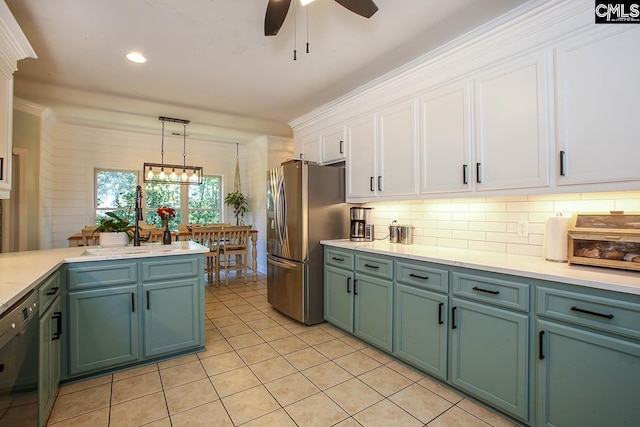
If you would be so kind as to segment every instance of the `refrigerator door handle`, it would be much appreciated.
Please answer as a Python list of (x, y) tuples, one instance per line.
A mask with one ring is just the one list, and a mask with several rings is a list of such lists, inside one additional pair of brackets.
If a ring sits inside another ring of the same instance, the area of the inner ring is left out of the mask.
[(267, 262), (272, 265), (283, 268), (293, 270), (297, 270), (301, 268), (299, 264), (298, 264), (281, 259), (277, 259), (269, 255), (267, 258)]
[(276, 219), (277, 231), (280, 242), (283, 246), (285, 238), (286, 216), (286, 195), (284, 185), (284, 179), (280, 176), (278, 183), (278, 187), (276, 195), (275, 217)]

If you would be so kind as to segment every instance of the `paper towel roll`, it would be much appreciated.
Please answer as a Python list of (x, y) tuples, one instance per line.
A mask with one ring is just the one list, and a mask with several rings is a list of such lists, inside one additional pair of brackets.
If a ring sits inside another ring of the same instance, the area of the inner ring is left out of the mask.
[(563, 262), (567, 261), (568, 257), (568, 250), (567, 241), (568, 227), (570, 219), (569, 217), (556, 216), (556, 217), (549, 217), (546, 223), (544, 243), (544, 250), (545, 258), (550, 261)]

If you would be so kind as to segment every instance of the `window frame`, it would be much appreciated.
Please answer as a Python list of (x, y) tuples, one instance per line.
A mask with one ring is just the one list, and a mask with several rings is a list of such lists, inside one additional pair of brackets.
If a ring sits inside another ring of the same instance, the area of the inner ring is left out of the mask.
[[(139, 185), (140, 181), (140, 171), (133, 169), (105, 168), (107, 167), (95, 167), (94, 170), (93, 185), (94, 189), (93, 194), (93, 221), (97, 226), (99, 219), (98, 212), (108, 212), (113, 211), (119, 209), (115, 207), (99, 208), (98, 205), (98, 174), (101, 172), (109, 172), (126, 173), (135, 175), (136, 181), (136, 185)], [(135, 194), (135, 189), (133, 191)]]

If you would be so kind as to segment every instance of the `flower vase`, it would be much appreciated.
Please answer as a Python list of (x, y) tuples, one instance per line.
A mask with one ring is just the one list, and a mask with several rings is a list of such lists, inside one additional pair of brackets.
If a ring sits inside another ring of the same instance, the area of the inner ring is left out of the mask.
[(168, 224), (168, 220), (162, 220), (163, 228), (164, 226), (163, 239), (163, 244), (166, 245), (170, 245), (172, 239)]

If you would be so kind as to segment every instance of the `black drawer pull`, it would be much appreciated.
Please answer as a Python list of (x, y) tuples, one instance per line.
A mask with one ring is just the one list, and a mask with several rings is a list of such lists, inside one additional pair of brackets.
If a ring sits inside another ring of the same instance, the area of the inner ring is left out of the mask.
[(571, 306), (571, 311), (574, 311), (583, 313), (591, 315), (605, 318), (609, 319), (613, 319), (615, 315), (611, 314), (604, 314), (592, 311), (579, 308), (575, 306)]
[(350, 284), (351, 278), (349, 278), (351, 277), (347, 278), (347, 293), (348, 293), (352, 292), (350, 290)]
[(545, 332), (544, 331), (540, 331), (539, 334), (539, 359), (542, 360), (545, 358), (543, 350), (543, 337)]
[(133, 312), (135, 312), (135, 293), (132, 292), (131, 295), (132, 311)]
[(344, 260), (344, 258), (332, 257), (333, 260), (343, 262)]
[(60, 312), (56, 312), (52, 315), (52, 319), (56, 319), (56, 330), (53, 334), (52, 336), (52, 340), (56, 340), (60, 339), (62, 330), (62, 313)]
[(444, 323), (443, 318), (443, 309), (444, 303), (439, 303), (438, 318), (438, 324), (442, 325)]
[(455, 329), (457, 328), (455, 314), (457, 307), (453, 306), (455, 307), (452, 307), (452, 311), (451, 316), (452, 317), (451, 322), (452, 327), (450, 328)]
[(427, 276), (420, 276), (412, 273), (408, 275), (411, 277), (418, 278), (423, 280), (427, 280), (430, 278)]
[(379, 269), (379, 266), (367, 264), (364, 264), (364, 266), (370, 268)]
[(357, 288), (357, 283), (358, 279), (355, 279), (354, 282), (354, 295), (358, 295)]
[(150, 292), (148, 291), (146, 291), (147, 303), (147, 310), (150, 310)]
[(59, 288), (60, 287), (53, 287), (45, 294), (49, 296), (51, 295), (55, 295), (58, 292)]
[(477, 287), (478, 286), (474, 286), (472, 289), (476, 291), (483, 292), (495, 295), (498, 295), (499, 293), (499, 291), (490, 290)]

